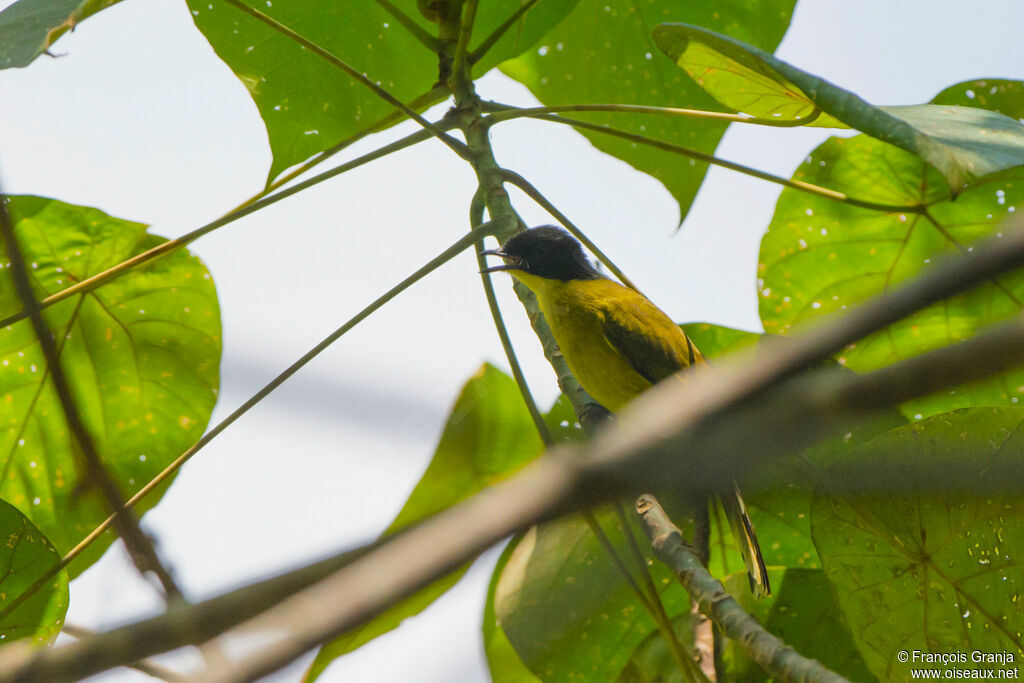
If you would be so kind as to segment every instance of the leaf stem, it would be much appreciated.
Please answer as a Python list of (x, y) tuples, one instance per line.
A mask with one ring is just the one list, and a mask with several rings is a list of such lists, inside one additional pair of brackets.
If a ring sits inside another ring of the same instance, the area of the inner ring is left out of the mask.
[(359, 71), (337, 56), (288, 27), (260, 11), (247, 5), (240, 0), (223, 0), (226, 2), (284, 35), (343, 71), (355, 80), (361, 83), (381, 98), (421, 125), (463, 159), (467, 152), (464, 144), (448, 135), (434, 124), (425, 119), (397, 98)]
[(556, 115), (547, 114), (530, 117), (593, 131), (685, 156), (787, 187), (858, 207), (890, 213), (923, 213), (926, 207), (922, 204), (902, 205), (891, 205), (856, 199), (844, 193), (801, 181), (785, 178), (713, 156), (696, 150), (601, 125), (566, 118)]
[(520, 18), (534, 6), (540, 0), (527, 0), (486, 38), (477, 47), (469, 56), (469, 63), (474, 64), (480, 60)]
[(463, 7), (459, 33), (452, 65), (452, 79), (472, 79), (468, 67), (472, 65), (467, 60), (467, 53), (478, 8), (478, 0), (465, 0)]
[(617, 104), (576, 104), (523, 108), (518, 108), (494, 102), (484, 103), (484, 109), (493, 111), (486, 119), (492, 124), (524, 117), (536, 118), (542, 115), (575, 112), (600, 112), (665, 115), (737, 123), (775, 127), (802, 127), (817, 119), (821, 113), (820, 109), (813, 110), (811, 114), (802, 119), (782, 120), (753, 117), (747, 115), (699, 110), (641, 105)]

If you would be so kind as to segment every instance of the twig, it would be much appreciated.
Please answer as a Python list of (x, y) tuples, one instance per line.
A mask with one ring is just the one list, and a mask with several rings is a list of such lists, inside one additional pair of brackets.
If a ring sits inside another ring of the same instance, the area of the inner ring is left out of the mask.
[(11, 277), (18, 296), (30, 320), (46, 361), (52, 384), (60, 402), (72, 440), (72, 450), (77, 445), (86, 481), (99, 489), (113, 515), (113, 524), (135, 565), (141, 574), (153, 573), (161, 584), (168, 600), (181, 600), (183, 595), (170, 573), (162, 564), (150, 540), (142, 530), (133, 513), (124, 507), (124, 500), (118, 487), (104, 467), (91, 436), (82, 420), (67, 377), (61, 364), (56, 344), (52, 333), (42, 316), (41, 308), (35, 297), (22, 253), (18, 243), (8, 209), (6, 196), (0, 193), (0, 232), (10, 265)]
[(818, 118), (822, 112), (816, 108), (806, 118), (784, 120), (768, 118), (760, 118), (739, 114), (677, 108), (622, 104), (576, 104), (526, 108), (518, 108), (493, 102), (485, 103), (485, 108), (495, 112), (487, 117), (489, 122), (496, 123), (526, 117), (534, 118), (548, 114), (579, 112), (596, 112), (642, 114), (662, 115), (720, 121), (728, 123), (739, 123), (775, 127), (798, 127), (805, 126)]
[(812, 683), (849, 683), (846, 679), (828, 669), (815, 660), (805, 658), (783, 641), (766, 630), (731, 597), (720, 582), (709, 574), (693, 550), (683, 543), (681, 532), (671, 521), (654, 497), (646, 494), (637, 500), (636, 511), (651, 542), (655, 555), (673, 571), (680, 582), (697, 602), (702, 612), (710, 618), (765, 671), (778, 680)]
[(308, 50), (316, 54), (368, 88), (378, 96), (419, 124), (461, 157), (465, 158), (467, 152), (464, 144), (448, 135), (434, 124), (428, 121), (362, 73), (332, 53), (260, 11), (238, 0), (224, 0), (224, 1), (286, 36)]
[[(480, 225), (476, 229), (460, 239), (391, 289), (373, 301), (282, 372), (201, 437), (197, 442), (183, 453), (137, 492), (125, 504), (126, 509), (132, 507), (163, 483), (186, 462), (253, 407), (329, 346), (393, 298), (487, 234), (489, 230), (489, 225)], [(0, 619), (9, 614), (38, 590), (49, 583), (52, 578), (75, 559), (105, 531), (110, 527), (114, 520), (111, 515), (62, 558), (60, 562), (42, 575), (28, 588), (0, 611)]]
[(612, 505), (623, 529), (629, 548), (642, 579), (651, 596), (654, 611), (652, 615), (663, 638), (671, 651), (684, 678), (688, 680), (707, 682), (707, 678), (697, 665), (693, 653), (680, 642), (662, 602), (660, 593), (655, 585), (646, 560), (641, 551), (632, 532), (632, 528), (622, 506), (622, 501), (618, 500)]
[(558, 123), (588, 130), (627, 140), (698, 160), (770, 182), (832, 200), (868, 209), (890, 213), (923, 213), (926, 207), (922, 204), (898, 205), (890, 205), (858, 199), (837, 191), (802, 181), (781, 177), (733, 162), (689, 148), (605, 126), (567, 118), (556, 115), (537, 115), (531, 118)]
[(632, 289), (639, 291), (633, 282), (616, 266), (614, 262), (589, 239), (584, 232), (573, 223), (559, 210), (534, 186), (519, 174), (507, 169), (501, 169), (499, 172), (503, 180), (511, 183), (521, 190), (542, 207), (560, 223), (604, 264), (624, 284)]

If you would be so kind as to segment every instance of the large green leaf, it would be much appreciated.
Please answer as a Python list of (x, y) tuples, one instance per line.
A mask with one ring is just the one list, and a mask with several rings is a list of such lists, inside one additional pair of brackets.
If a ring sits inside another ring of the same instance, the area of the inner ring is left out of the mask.
[(0, 12), (0, 69), (27, 66), (37, 57), (47, 51), (54, 42), (67, 31), (73, 30), (82, 20), (122, 0), (20, 0)]
[[(658, 52), (650, 33), (657, 23), (668, 20), (684, 20), (725, 32), (769, 50), (776, 48), (789, 23), (795, 0), (698, 0), (682, 3), (671, 0), (585, 0), (562, 22), (541, 39), (539, 48), (501, 66), (506, 74), (524, 84), (545, 105), (588, 103), (622, 103), (721, 111), (721, 107), (685, 75), (672, 67)], [(588, 131), (581, 131), (596, 147), (657, 178), (679, 203), (681, 218), (685, 216), (707, 169), (706, 164), (635, 143)], [(575, 114), (571, 116), (708, 153), (714, 150), (726, 127), (723, 123), (684, 118), (616, 113)]]
[[(922, 273), (934, 262), (963, 253), (977, 239), (1000, 235), (1001, 223), (1024, 203), (1024, 169), (1003, 172), (969, 189), (954, 201), (946, 184), (933, 168), (909, 153), (864, 135), (848, 139), (830, 139), (816, 149), (793, 175), (797, 179), (829, 187), (861, 199), (894, 205), (928, 205), (925, 213), (871, 210), (790, 189), (783, 190), (759, 253), (760, 314), (767, 332), (787, 334), (801, 323), (859, 303)], [(1010, 275), (924, 310), (842, 351), (839, 360), (852, 370), (867, 371), (933, 348), (968, 338), (982, 328), (1019, 312), (1024, 295), (1024, 274)], [(1024, 385), (1024, 374), (1017, 373), (909, 404), (908, 415), (924, 415), (960, 407), (1016, 403)]]
[[(45, 536), (16, 508), (4, 501), (0, 501), (0, 564), (5, 569), (0, 579), (0, 611), (4, 610), (42, 576), (59, 563), (61, 556)], [(61, 630), (68, 605), (68, 573), (62, 569), (55, 577), (9, 614), (0, 619), (0, 644), (20, 639), (30, 638), (39, 643), (50, 643)]]
[(680, 326), (705, 358), (713, 358), (746, 348), (755, 344), (762, 338), (763, 334), (707, 323), (696, 322), (684, 324)]
[[(385, 533), (392, 533), (451, 506), (509, 475), (540, 454), (542, 444), (514, 380), (490, 365), (485, 365), (464, 386), (452, 409), (431, 462), (396, 518)], [(306, 675), (306, 681), (315, 680), (332, 661), (396, 627), (406, 618), (422, 611), (456, 583), (469, 566), (465, 566), (438, 580), (404, 600), (363, 626), (336, 639), (321, 649)]]
[[(284, 170), (360, 132), (371, 130), (381, 119), (395, 112), (394, 107), (334, 66), (268, 26), (223, 1), (187, 0), (196, 24), (217, 52), (245, 85), (258, 108), (268, 132), (273, 158), (269, 176), (272, 180)], [(438, 78), (438, 57), (376, 2), (370, 1), (341, 3), (318, 0), (297, 0), (268, 4), (264, 1), (245, 0), (251, 5), (350, 64), (396, 97), (420, 111), (443, 98), (438, 96), (415, 99), (430, 91)], [(546, 0), (530, 11), (477, 65), (478, 74), (527, 48), (568, 12), (577, 0)], [(474, 31), (474, 47), (520, 6), (519, 0), (502, 0), (481, 3)], [(436, 35), (437, 29), (420, 15), (413, 0), (396, 0), (394, 4), (427, 32)]]
[[(536, 676), (545, 681), (588, 680), (614, 680), (628, 664), (634, 652), (655, 629), (655, 625), (582, 517), (577, 515), (538, 526), (526, 533), (500, 568), (493, 598), (497, 621), (521, 660)], [(650, 568), (668, 614), (671, 618), (689, 612), (689, 598), (661, 563), (653, 563)], [(595, 510), (595, 516), (622, 557), (629, 559), (623, 528), (613, 513)], [(651, 558), (650, 544), (642, 543), (646, 557)], [(635, 527), (631, 533), (643, 534)]]
[(852, 127), (918, 155), (939, 170), (955, 191), (989, 174), (1024, 164), (1024, 125), (1007, 116), (986, 109), (931, 105), (875, 107), (854, 94), (790, 65), (759, 48), (699, 26), (675, 23), (659, 25), (653, 32), (657, 45), (720, 103), (732, 110), (758, 117), (785, 121), (808, 120), (811, 126)]
[[(137, 269), (88, 294), (71, 297), (45, 310), (44, 316), (59, 345), (62, 367), (67, 375), (82, 418), (107, 468), (126, 496), (136, 492), (197, 439), (205, 429), (217, 396), (221, 347), (219, 306), (211, 276), (197, 258), (182, 250)], [(41, 349), (29, 320), (0, 329), (0, 425), (0, 496), (22, 510), (62, 552), (67, 552), (108, 516), (109, 510), (97, 493), (78, 495), (79, 470), (72, 440)], [(148, 233), (145, 225), (111, 217), (99, 210), (38, 197), (20, 196), (10, 198), (12, 219), (38, 298), (50, 295), (166, 240)], [(0, 277), (0, 317), (22, 310), (8, 269)], [(80, 573), (111, 541), (110, 532), (71, 567)], [(147, 497), (143, 505), (150, 508), (159, 498), (159, 491)]]
[[(1018, 463), (1024, 444), (1024, 412), (1014, 408), (981, 408), (938, 415), (884, 434), (845, 456), (845, 462), (872, 467), (873, 479), (886, 489), (856, 494), (837, 492), (822, 488), (816, 496), (812, 510), (812, 531), (823, 565), (864, 661), (874, 674), (884, 680), (908, 680), (910, 665), (899, 662), (897, 651), (1012, 653), (1022, 657), (1024, 619), (1024, 571), (1019, 544), (1024, 535), (1024, 501), (1020, 496), (993, 492), (988, 471), (996, 464)], [(960, 481), (956, 492), (949, 491), (947, 483), (924, 495), (901, 494), (898, 482), (922, 480), (914, 465), (938, 460), (956, 459), (978, 473), (975, 481)], [(978, 667), (967, 661), (960, 668)]]

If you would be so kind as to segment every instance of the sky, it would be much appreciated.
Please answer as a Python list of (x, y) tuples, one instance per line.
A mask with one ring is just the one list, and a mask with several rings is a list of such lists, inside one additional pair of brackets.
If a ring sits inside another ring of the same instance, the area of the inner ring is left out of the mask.
[[(448, 410), (462, 385), (484, 361), (506, 367), (478, 281), (476, 261), (468, 251), (372, 316), (217, 439), (183, 470), (161, 504), (144, 519), (190, 596), (199, 599), (373, 537), (391, 521), (427, 464)], [(176, 237), (226, 212), (261, 188), (271, 159), (265, 131), (247, 92), (194, 27), (183, 0), (128, 0), (86, 21), (53, 48), (64, 56), (0, 74), (0, 176), (6, 191), (47, 196), (103, 209), (114, 216), (150, 223), (155, 234)], [(304, 192), (203, 238), (192, 246), (214, 275), (222, 308), (225, 344), (216, 422), (341, 323), (464, 233), (474, 184), (470, 170), (438, 142), (429, 141)], [(600, 245), (652, 300), (680, 322), (702, 320), (758, 331), (755, 273), (759, 240), (772, 214), (779, 187), (713, 167), (680, 231), (676, 203), (657, 182), (600, 153), (567, 127), (522, 121), (499, 126), (492, 135), (498, 161), (528, 178)], [(1024, 78), (1024, 4), (1017, 0), (858, 0), (801, 0), (777, 55), (879, 104), (920, 104), (953, 82), (982, 77)], [(496, 554), (493, 550), (445, 597), (403, 626), (332, 665), (322, 681), (487, 681), (479, 628), (486, 585)], [(110, 628), (159, 610), (157, 595), (131, 569), (117, 545), (72, 585), (68, 622), (96, 629)], [(786, 177), (829, 132), (733, 126), (724, 137), (717, 155)], [(500, 300), (534, 394), (543, 405), (555, 397), (554, 377), (508, 285), (498, 279)], [(482, 96), (527, 107), (537, 103), (523, 87), (494, 72), (477, 83)], [(344, 158), (351, 158), (416, 129), (409, 123), (355, 145)], [(542, 211), (514, 193), (517, 208), (531, 224), (552, 222)], [(119, 670), (96, 680), (121, 683), (149, 678)], [(309, 658), (272, 679), (297, 681)], [(195, 662), (189, 653), (170, 662)]]

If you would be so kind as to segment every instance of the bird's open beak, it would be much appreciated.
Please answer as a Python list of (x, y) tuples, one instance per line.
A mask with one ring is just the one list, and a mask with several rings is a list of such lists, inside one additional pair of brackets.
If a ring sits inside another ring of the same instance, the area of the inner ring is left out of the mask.
[(485, 256), (496, 256), (506, 260), (506, 263), (495, 266), (490, 266), (479, 272), (483, 273), (487, 273), (516, 270), (520, 269), (521, 263), (518, 257), (505, 254), (502, 250), (484, 250), (479, 253)]

